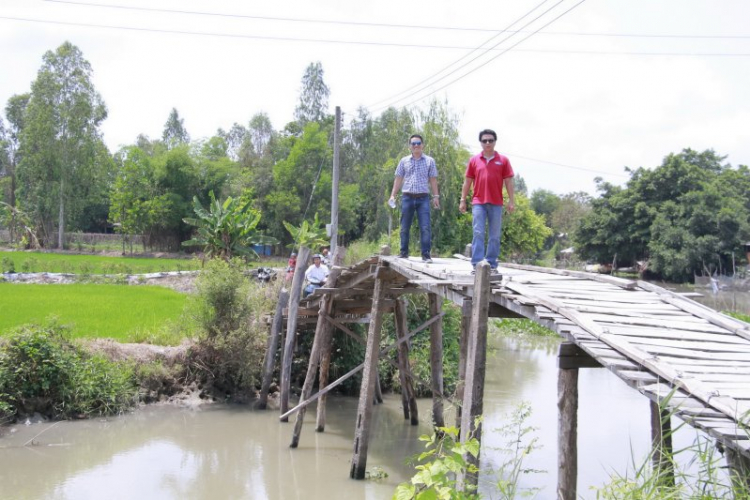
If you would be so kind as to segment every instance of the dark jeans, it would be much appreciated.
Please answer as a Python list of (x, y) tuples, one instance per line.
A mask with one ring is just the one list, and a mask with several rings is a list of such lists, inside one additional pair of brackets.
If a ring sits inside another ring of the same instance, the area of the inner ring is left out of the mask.
[(418, 198), (403, 195), (402, 200), (401, 229), (400, 234), (401, 242), (400, 255), (408, 255), (410, 230), (415, 213), (416, 211), (420, 233), (421, 254), (423, 258), (430, 258), (431, 243), (430, 196), (426, 195)]

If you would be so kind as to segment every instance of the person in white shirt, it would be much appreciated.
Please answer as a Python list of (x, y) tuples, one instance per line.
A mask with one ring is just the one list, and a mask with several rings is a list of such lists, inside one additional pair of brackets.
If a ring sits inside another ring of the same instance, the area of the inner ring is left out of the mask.
[(330, 252), (328, 247), (324, 247), (321, 252), (321, 259), (322, 265), (324, 265), (330, 268), (331, 266), (331, 257)]
[(313, 292), (317, 288), (322, 287), (330, 272), (327, 266), (322, 264), (320, 255), (316, 253), (313, 257), (313, 265), (307, 268), (305, 274), (305, 278), (308, 284), (306, 286), (304, 290), (304, 295), (305, 297)]

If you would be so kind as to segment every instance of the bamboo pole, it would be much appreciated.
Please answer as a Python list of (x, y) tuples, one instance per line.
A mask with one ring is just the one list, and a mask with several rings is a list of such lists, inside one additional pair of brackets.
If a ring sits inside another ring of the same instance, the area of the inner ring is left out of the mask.
[(557, 401), (558, 411), (558, 473), (557, 496), (558, 500), (575, 500), (577, 491), (577, 421), (578, 399), (578, 368), (558, 368), (558, 397)]
[[(466, 370), (466, 360), (468, 352), (468, 341), (470, 333), (472, 308), (472, 299), (466, 298), (462, 301), (461, 308), (461, 331), (459, 351), (458, 381), (456, 385), (455, 397), (459, 402), (463, 402), (465, 384)], [(461, 426), (462, 405), (458, 405), (456, 409), (456, 426), (459, 430)]]

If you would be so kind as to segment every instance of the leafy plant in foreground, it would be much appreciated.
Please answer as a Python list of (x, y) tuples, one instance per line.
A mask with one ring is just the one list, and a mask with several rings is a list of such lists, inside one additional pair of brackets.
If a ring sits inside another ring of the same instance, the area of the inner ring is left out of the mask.
[(478, 469), (467, 460), (467, 456), (479, 457), (480, 442), (473, 436), (464, 443), (459, 443), (459, 430), (453, 426), (439, 428), (431, 436), (423, 435), (418, 439), (426, 443), (427, 450), (417, 457), (417, 462), (424, 462), (416, 467), (417, 472), (408, 483), (401, 483), (397, 488), (393, 496), (393, 500), (430, 499), (453, 500), (462, 500), (479, 499), (478, 495), (473, 491), (474, 487), (466, 485), (467, 491), (456, 491), (457, 476), (466, 473), (478, 474)]

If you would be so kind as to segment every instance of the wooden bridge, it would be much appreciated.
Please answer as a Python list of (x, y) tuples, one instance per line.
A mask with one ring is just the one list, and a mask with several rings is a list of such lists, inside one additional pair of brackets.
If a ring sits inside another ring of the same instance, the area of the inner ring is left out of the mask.
[[(466, 258), (435, 258), (433, 263), (380, 255), (348, 268), (335, 267), (327, 286), (300, 302), (295, 312), (296, 299), (290, 302), (287, 329), (295, 332), (297, 322), (316, 322), (317, 326), (307, 375), (298, 406), (288, 409), (288, 383), (282, 374), (282, 420), (298, 413), (291, 447), (297, 446), (307, 405), (319, 398), (317, 431), (325, 428), (325, 394), (347, 378), (364, 369), (355, 433), (354, 453), (350, 475), (354, 478), (364, 478), (371, 411), (378, 397), (377, 361), (382, 358), (399, 367), (405, 418), (417, 423), (413, 383), (429, 385), (433, 394), (433, 424), (443, 427), (443, 403), (455, 404), (463, 439), (470, 431), (481, 438), (481, 427), (474, 428), (474, 417), (482, 413), (487, 317), (526, 317), (557, 332), (566, 340), (559, 349), (558, 406), (559, 410), (558, 457), (558, 499), (576, 499), (578, 368), (605, 367), (651, 400), (651, 421), (655, 466), (669, 467), (663, 453), (671, 451), (670, 418), (673, 414), (716, 439), (725, 450), (730, 467), (746, 480), (750, 462), (750, 433), (746, 424), (750, 415), (750, 325), (714, 311), (684, 297), (648, 283), (589, 273), (507, 264), (499, 268), (500, 275), (491, 275), (487, 264), (478, 265), (476, 276)], [(461, 361), (459, 368), (459, 386), (454, 396), (442, 394), (442, 297), (451, 301), (462, 309)], [(331, 384), (327, 381), (331, 347), (331, 333), (334, 326), (367, 346), (364, 363)], [(430, 327), (432, 372), (431, 381), (419, 381), (408, 369), (408, 338)], [(407, 332), (403, 294), (428, 293), (431, 319), (412, 332)], [(381, 351), (380, 334), (384, 313), (394, 312), (398, 342)], [(370, 323), (367, 338), (360, 338), (345, 325), (355, 323)], [(290, 364), (294, 335), (286, 336), (283, 365)], [(319, 392), (312, 394), (312, 386), (320, 368)], [(391, 360), (386, 352), (398, 348), (398, 362)], [(477, 481), (474, 476), (460, 481)]]

